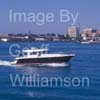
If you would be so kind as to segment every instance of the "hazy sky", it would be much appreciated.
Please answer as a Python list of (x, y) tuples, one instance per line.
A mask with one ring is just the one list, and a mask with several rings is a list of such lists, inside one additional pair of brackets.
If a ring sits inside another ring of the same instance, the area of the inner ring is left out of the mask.
[[(68, 22), (62, 23), (61, 24), (59, 17), (60, 19), (60, 10), (65, 9), (69, 11), (69, 13), (71, 13), (75, 16), (77, 12), (78, 14), (78, 15), (77, 19), (75, 23), (77, 26), (80, 23), (81, 28), (90, 27), (96, 28), (100, 28), (100, 0), (0, 0), (0, 33), (11, 33), (22, 32), (26, 32), (26, 34), (29, 30), (33, 33), (41, 34), (42, 33), (52, 33), (50, 32), (59, 33), (66, 33), (67, 31), (68, 26), (71, 25), (72, 21), (72, 16), (70, 16), (70, 20)], [(51, 12), (55, 15), (54, 20), (54, 22), (52, 23), (45, 22), (44, 24), (40, 26), (36, 24), (37, 22), (37, 20), (34, 22), (33, 23), (25, 22), (22, 21), (21, 23), (18, 22), (14, 23), (10, 23), (9, 18), (10, 17), (9, 14), (10, 9), (14, 12), (23, 12), (27, 15), (28, 13), (32, 12), (36, 14), (40, 12), (47, 14), (47, 13)]]

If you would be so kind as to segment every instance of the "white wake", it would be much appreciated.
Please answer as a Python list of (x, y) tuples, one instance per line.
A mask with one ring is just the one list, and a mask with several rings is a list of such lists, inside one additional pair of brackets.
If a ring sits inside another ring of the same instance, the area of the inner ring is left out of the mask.
[(0, 66), (8, 66), (15, 67), (17, 65), (13, 65), (12, 62), (8, 61), (0, 60)]
[(10, 66), (11, 64), (11, 62), (7, 61), (0, 60), (0, 65), (5, 66)]

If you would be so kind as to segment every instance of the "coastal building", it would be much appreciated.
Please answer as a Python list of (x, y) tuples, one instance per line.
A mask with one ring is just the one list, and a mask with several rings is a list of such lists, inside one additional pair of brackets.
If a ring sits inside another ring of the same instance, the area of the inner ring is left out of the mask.
[(88, 40), (92, 39), (96, 37), (96, 34), (97, 30), (92, 28), (86, 28), (82, 30), (82, 32), (81, 36), (83, 40)]
[(79, 28), (76, 26), (70, 26), (68, 29), (68, 36), (71, 38), (78, 38), (79, 36)]
[(96, 36), (99, 37), (100, 37), (100, 29), (98, 29), (96, 33)]

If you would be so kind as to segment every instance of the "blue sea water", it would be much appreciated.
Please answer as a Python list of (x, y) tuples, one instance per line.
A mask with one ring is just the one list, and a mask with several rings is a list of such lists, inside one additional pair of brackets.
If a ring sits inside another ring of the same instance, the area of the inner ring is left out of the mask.
[[(54, 67), (56, 66), (34, 67), (26, 66), (22, 67), (12, 66), (7, 63), (7, 61), (13, 61), (13, 57), (9, 54), (9, 47), (13, 44), (11, 43), (0, 43), (0, 100), (43, 100), (100, 100), (100, 44), (83, 44), (77, 43), (57, 42), (41, 42), (34, 42), (29, 44), (32, 46), (39, 47), (43, 44), (49, 44), (49, 48), (51, 52), (55, 52), (74, 53), (75, 55), (75, 56), (70, 62), (69, 66), (63, 66), (65, 67), (59, 66)], [(62, 86), (61, 88), (60, 86), (54, 87), (27, 87), (23, 86), (21, 87), (19, 86), (13, 87), (11, 83), (10, 74), (21, 74), (19, 75), (28, 74), (39, 74), (41, 78), (42, 77), (48, 77), (46, 78), (56, 77), (67, 77), (72, 78), (77, 77), (81, 80), (84, 77), (88, 77), (89, 79), (89, 86), (84, 86), (80, 85), (75, 87), (75, 86), (72, 85), (68, 87)], [(26, 46), (30, 45), (28, 44), (30, 43), (16, 43), (18, 44), (22, 47), (20, 48), (14, 48), (20, 50)]]

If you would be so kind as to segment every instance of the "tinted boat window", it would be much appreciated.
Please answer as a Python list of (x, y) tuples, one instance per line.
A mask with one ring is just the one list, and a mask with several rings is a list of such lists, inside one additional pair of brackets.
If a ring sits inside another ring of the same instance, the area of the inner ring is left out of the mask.
[(31, 55), (36, 55), (38, 53), (36, 52), (32, 52)]
[(27, 53), (23, 53), (23, 56), (27, 56)]
[(38, 56), (41, 56), (41, 52), (38, 52)]
[(45, 54), (48, 52), (46, 51), (41, 52), (44, 54)]

